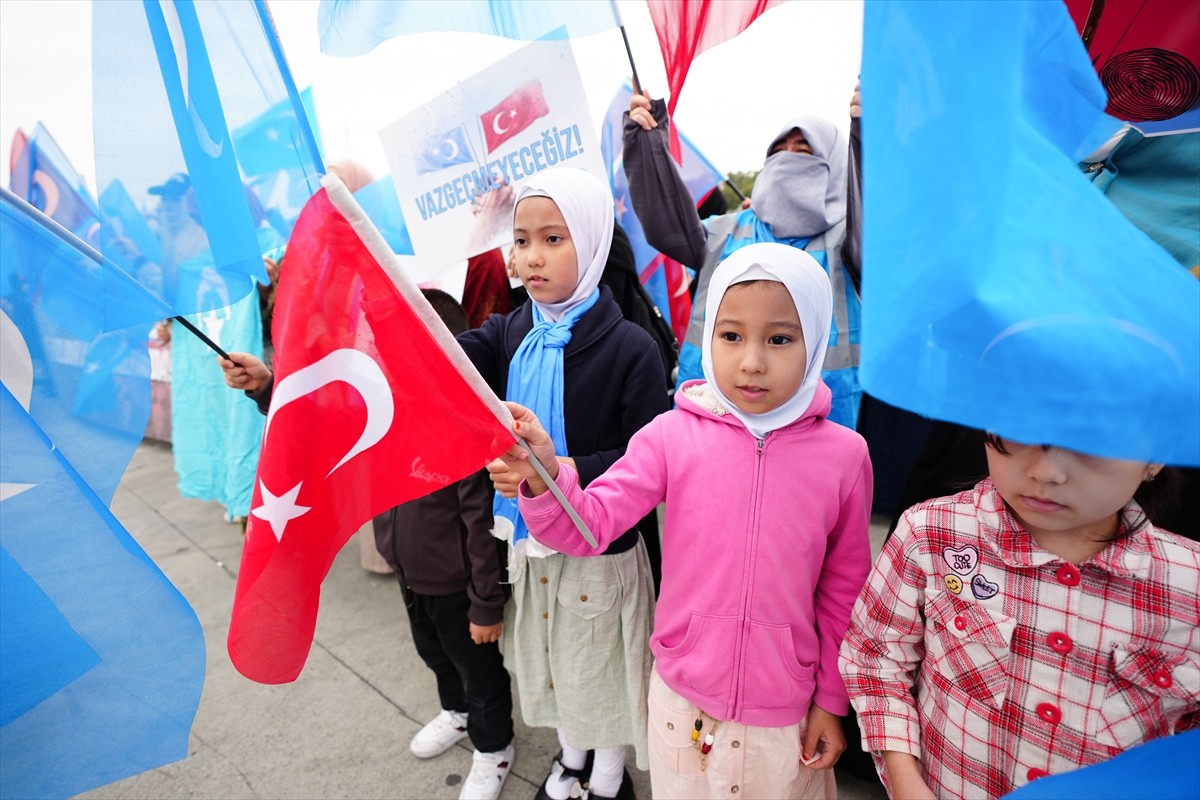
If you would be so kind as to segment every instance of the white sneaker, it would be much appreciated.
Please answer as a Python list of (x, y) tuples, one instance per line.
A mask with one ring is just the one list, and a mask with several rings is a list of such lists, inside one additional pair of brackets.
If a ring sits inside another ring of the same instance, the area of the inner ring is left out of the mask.
[(467, 736), (467, 715), (461, 712), (451, 711), (443, 709), (436, 717), (415, 734), (410, 743), (410, 751), (419, 758), (430, 758), (440, 755)]
[(511, 744), (503, 750), (492, 753), (474, 752), (472, 767), (459, 796), (460, 800), (497, 800), (515, 758), (515, 749)]

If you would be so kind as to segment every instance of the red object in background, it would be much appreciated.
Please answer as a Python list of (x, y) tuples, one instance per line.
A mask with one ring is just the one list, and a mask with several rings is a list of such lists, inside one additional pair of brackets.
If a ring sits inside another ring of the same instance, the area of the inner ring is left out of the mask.
[(1197, 22), (1197, 5), (1186, 0), (1066, 0), (1066, 4), (1078, 30), (1084, 35), (1089, 15), (1094, 5), (1102, 11), (1095, 23), (1088, 53), (1109, 97), (1108, 113), (1128, 122), (1161, 121), (1171, 119), (1200, 104), (1200, 26)]
[(320, 585), (339, 551), (361, 524), (389, 508), (427, 494), (477, 471), (515, 441), (442, 346), (456, 347), (447, 330), (440, 341), (415, 310), (421, 306), (433, 317), (424, 299), (396, 286), (322, 189), (309, 200), (294, 228), (278, 293), (274, 322), (275, 382), (237, 582), (227, 647), (233, 664), (244, 676), (262, 683), (288, 683), (300, 674), (311, 646), (319, 606)]
[[(706, 50), (738, 35), (765, 11), (773, 6), (781, 4), (784, 0), (748, 0), (744, 2), (730, 2), (726, 0), (646, 0), (655, 27), (665, 65), (670, 96), (667, 105), (668, 114), (673, 120), (680, 93), (693, 59)], [(677, 163), (681, 162), (682, 152), (676, 128), (673, 124), (670, 129), (670, 150)]]
[(527, 128), (537, 119), (549, 113), (540, 81), (534, 79), (523, 84), (493, 108), (483, 113), (480, 117), (489, 154), (503, 143)]
[(468, 263), (463, 292), (462, 304), (467, 316), (469, 328), (478, 328), (493, 313), (506, 314), (512, 309), (509, 281), (504, 257), (499, 249), (493, 249), (467, 259)]

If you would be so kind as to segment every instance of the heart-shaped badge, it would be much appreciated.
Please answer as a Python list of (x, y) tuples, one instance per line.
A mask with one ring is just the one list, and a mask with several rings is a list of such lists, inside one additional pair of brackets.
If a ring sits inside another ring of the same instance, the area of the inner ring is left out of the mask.
[(999, 590), (998, 584), (991, 582), (981, 574), (976, 574), (971, 581), (971, 586), (972, 592), (977, 599), (982, 600), (988, 599), (996, 595)]
[(974, 571), (978, 563), (978, 550), (973, 546), (968, 545), (958, 549), (950, 548), (944, 549), (943, 556), (950, 569), (962, 575), (967, 575)]

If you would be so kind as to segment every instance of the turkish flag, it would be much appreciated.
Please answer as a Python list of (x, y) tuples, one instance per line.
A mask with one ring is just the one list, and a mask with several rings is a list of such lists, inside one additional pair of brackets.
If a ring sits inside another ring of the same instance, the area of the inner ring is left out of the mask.
[(361, 524), (381, 512), (444, 487), (476, 471), (512, 445), (511, 417), (491, 392), (418, 289), (401, 273), (384, 241), (340, 182), (326, 177), (326, 188), (310, 198), (293, 229), (280, 282), (274, 320), (275, 380), (237, 582), (227, 647), (234, 666), (249, 679), (273, 685), (297, 679), (312, 644), (322, 581), (339, 551)]
[[(670, 95), (667, 105), (668, 115), (673, 119), (680, 92), (694, 58), (706, 50), (738, 35), (766, 10), (783, 2), (783, 0), (746, 0), (742, 3), (725, 0), (646, 0), (658, 37), (666, 71)], [(670, 151), (677, 163), (681, 163), (682, 151), (675, 125), (670, 125)]]
[(549, 113), (540, 81), (535, 79), (523, 84), (497, 105), (480, 116), (488, 152), (492, 152), (503, 143), (527, 128), (537, 119)]

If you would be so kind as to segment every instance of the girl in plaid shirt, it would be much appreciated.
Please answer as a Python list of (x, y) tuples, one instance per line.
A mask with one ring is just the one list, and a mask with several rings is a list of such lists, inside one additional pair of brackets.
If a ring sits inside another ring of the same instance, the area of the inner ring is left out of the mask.
[(1200, 545), (1151, 525), (1140, 505), (1160, 493), (1162, 465), (1094, 457), (1050, 446), (1020, 444), (993, 436), (987, 438), (988, 477), (969, 491), (920, 504), (907, 511), (881, 554), (855, 607), (839, 661), (868, 748), (893, 798), (995, 798), (1040, 777), (1100, 762), (1145, 741), (1200, 726)]

